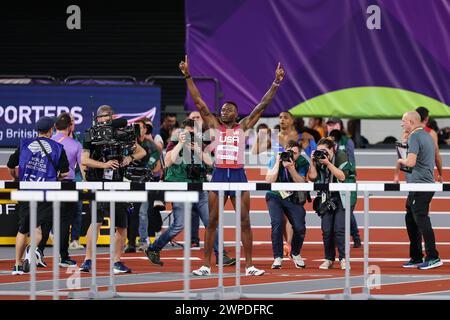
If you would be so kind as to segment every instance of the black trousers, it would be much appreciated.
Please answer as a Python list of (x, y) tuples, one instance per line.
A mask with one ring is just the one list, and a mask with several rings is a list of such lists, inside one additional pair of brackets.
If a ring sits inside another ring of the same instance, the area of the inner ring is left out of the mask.
[(139, 235), (139, 213), (141, 205), (141, 203), (133, 203), (133, 207), (134, 207), (133, 211), (129, 217), (128, 227), (127, 232), (128, 245), (131, 246), (135, 246), (136, 237)]
[(434, 192), (410, 192), (406, 202), (406, 213), (405, 220), (410, 243), (410, 256), (413, 261), (421, 262), (423, 258), (422, 245), (422, 236), (425, 243), (426, 256), (425, 260), (431, 260), (439, 258), (439, 254), (436, 249), (435, 238), (431, 223), (429, 216), (429, 206), (433, 196), (434, 196)]
[(329, 211), (324, 214), (321, 218), (321, 225), (324, 247), (325, 259), (329, 260), (334, 261), (336, 256), (336, 247), (337, 247), (340, 260), (345, 258), (345, 209), (342, 204), (340, 196), (332, 198), (335, 203), (337, 207), (335, 211)]
[[(60, 210), (60, 255), (62, 260), (68, 259), (70, 257), (68, 251), (69, 242), (70, 234), (70, 227), (77, 209), (78, 202), (62, 202)], [(49, 237), (53, 224), (52, 220), (47, 222), (41, 225), (42, 235), (42, 239), (38, 246), (38, 247), (43, 253)]]
[(161, 231), (163, 222), (162, 219), (160, 210), (154, 208), (153, 205), (155, 200), (158, 200), (163, 201), (164, 199), (164, 193), (159, 191), (155, 192), (150, 194), (152, 195), (149, 198), (149, 204), (147, 214), (148, 212), (148, 236), (151, 237), (155, 237), (156, 233)]

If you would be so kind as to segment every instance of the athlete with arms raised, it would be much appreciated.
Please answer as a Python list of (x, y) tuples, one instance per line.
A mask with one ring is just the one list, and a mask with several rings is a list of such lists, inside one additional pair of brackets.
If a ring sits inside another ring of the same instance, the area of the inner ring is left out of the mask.
[[(189, 72), (188, 59), (186, 55), (185, 61), (180, 62), (179, 67), (186, 79), (188, 90), (205, 123), (211, 128), (215, 129), (215, 139), (211, 146), (215, 153), (215, 163), (211, 182), (227, 183), (234, 182), (247, 182), (244, 166), (245, 140), (245, 131), (254, 127), (273, 98), (285, 74), (279, 62), (275, 72), (275, 79), (269, 90), (249, 115), (238, 122), (238, 108), (236, 103), (230, 101), (223, 104), (219, 120), (214, 116), (202, 98)], [(206, 230), (205, 241), (204, 262), (202, 267), (193, 271), (193, 275), (206, 276), (211, 274), (211, 256), (218, 223), (219, 200), (218, 192), (209, 192), (209, 224)], [(259, 276), (264, 274), (264, 270), (257, 269), (252, 262), (252, 244), (253, 240), (249, 217), (250, 201), (250, 194), (247, 190), (242, 192), (241, 213), (242, 242), (244, 249), (245, 257), (246, 275), (253, 276)], [(225, 196), (225, 204), (230, 196), (234, 209), (236, 209), (235, 191), (226, 191)]]

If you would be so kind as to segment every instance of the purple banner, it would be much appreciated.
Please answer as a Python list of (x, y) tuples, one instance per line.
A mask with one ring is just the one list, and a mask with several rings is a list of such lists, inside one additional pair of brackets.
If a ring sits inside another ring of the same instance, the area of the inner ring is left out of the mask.
[[(186, 1), (187, 49), (191, 75), (218, 78), (223, 94), (219, 104), (227, 100), (237, 101), (240, 115), (248, 115), (271, 85), (276, 67), (279, 60), (286, 71), (286, 76), (275, 98), (263, 115), (273, 116), (284, 110), (292, 110), (296, 115), (341, 116), (375, 118), (387, 118), (398, 117), (404, 109), (421, 104), (429, 108), (433, 117), (449, 117), (450, 90), (450, 0), (425, 1), (421, 0), (306, 0), (296, 1), (250, 0), (218, 1), (197, 0)], [(203, 90), (203, 84), (198, 82), (199, 88), (211, 110), (215, 109), (215, 93), (211, 88)], [(186, 107), (190, 110), (196, 109), (188, 99)]]

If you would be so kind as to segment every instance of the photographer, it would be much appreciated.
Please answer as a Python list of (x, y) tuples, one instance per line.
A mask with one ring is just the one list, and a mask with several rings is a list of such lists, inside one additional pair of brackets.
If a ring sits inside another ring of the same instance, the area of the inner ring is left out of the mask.
[[(345, 152), (350, 162), (354, 165), (355, 169), (355, 177), (356, 175), (356, 167), (354, 150), (354, 146), (353, 142), (345, 133), (342, 126), (343, 125), (341, 120), (337, 118), (331, 118), (327, 122), (327, 128), (335, 128), (328, 132), (328, 136), (334, 140), (335, 144), (335, 150), (340, 150)], [(356, 219), (354, 213), (356, 202), (351, 207), (351, 235), (354, 243), (353, 248), (361, 248), (361, 240)]]
[[(123, 169), (129, 165), (133, 160), (139, 160), (145, 157), (146, 153), (144, 149), (136, 143), (136, 137), (127, 133), (124, 129), (120, 130), (114, 127), (113, 117), (114, 111), (110, 106), (105, 105), (98, 107), (95, 125), (89, 130), (83, 145), (83, 150), (81, 160), (83, 165), (88, 168), (86, 175), (87, 180), (92, 181), (123, 181)], [(114, 269), (114, 273), (128, 273), (132, 271), (120, 261), (127, 232), (127, 217), (130, 204), (119, 202), (115, 204), (116, 223)], [(91, 267), (92, 247), (92, 232), (99, 232), (101, 226), (106, 212), (109, 211), (109, 204), (98, 203), (97, 226), (90, 225), (86, 237), (87, 241), (85, 262), (81, 265), (80, 271), (86, 272), (90, 272)], [(130, 140), (131, 148), (124, 148)], [(101, 141), (96, 141), (101, 137)], [(112, 137), (108, 136), (112, 133)]]
[[(338, 249), (341, 270), (346, 268), (345, 253), (345, 192), (339, 192), (319, 191), (314, 201), (312, 206), (321, 218), (321, 225), (323, 237), (325, 256), (325, 261), (320, 265), (319, 269), (331, 269), (334, 263), (336, 254), (335, 249), (336, 245)], [(335, 142), (330, 138), (323, 138), (318, 142), (317, 149), (312, 154), (312, 160), (308, 175), (309, 180), (314, 182), (327, 184), (339, 182), (350, 183), (355, 182), (355, 169), (353, 164), (349, 162), (346, 153), (340, 150), (335, 151)], [(351, 192), (350, 206), (356, 204), (356, 192)]]
[[(295, 268), (304, 268), (305, 264), (300, 254), (306, 232), (305, 221), (306, 212), (304, 208), (304, 204), (306, 200), (306, 192), (277, 191), (271, 191), (266, 193), (266, 200), (268, 207), (271, 220), (271, 228), (272, 247), (274, 258), (272, 269), (280, 269), (283, 256), (283, 215), (286, 215), (293, 229), (293, 235), (291, 245), (291, 256), (294, 262)], [(284, 147), (285, 151), (271, 158), (268, 165), (270, 169), (266, 176), (267, 183), (280, 182), (291, 182), (304, 183), (306, 175), (308, 171), (309, 163), (301, 154), (301, 145), (297, 142), (291, 139)]]
[[(172, 182), (184, 182), (199, 183), (206, 182), (206, 166), (211, 166), (213, 162), (208, 153), (203, 150), (200, 144), (202, 142), (194, 138), (194, 132), (195, 122), (191, 119), (186, 119), (182, 124), (183, 131), (179, 131), (178, 142), (171, 150), (171, 145), (168, 146), (168, 150), (165, 159), (166, 168), (165, 181)], [(184, 229), (184, 203), (180, 202), (174, 202), (172, 206), (174, 220), (167, 230), (152, 244), (148, 248), (145, 253), (152, 264), (162, 266), (163, 264), (160, 260), (160, 251), (174, 238)], [(201, 218), (206, 228), (208, 225), (208, 195), (206, 191), (199, 192), (199, 201), (192, 206), (192, 211), (196, 211)], [(224, 265), (231, 265), (235, 263), (235, 260), (228, 257), (224, 254)], [(218, 248), (218, 240), (216, 236), (214, 247), (217, 256)]]

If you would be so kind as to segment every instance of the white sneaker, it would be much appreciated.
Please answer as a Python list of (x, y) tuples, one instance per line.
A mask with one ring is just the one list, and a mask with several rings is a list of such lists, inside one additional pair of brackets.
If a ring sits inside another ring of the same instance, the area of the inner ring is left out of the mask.
[[(340, 266), (342, 270), (345, 270), (346, 268), (346, 264), (347, 266), (345, 258), (343, 259), (341, 259), (340, 262)], [(350, 270), (350, 266), (349, 264), (349, 268)]]
[(159, 200), (154, 200), (153, 207), (156, 210), (164, 211), (166, 208), (166, 207), (163, 201)]
[(319, 269), (331, 269), (333, 267), (334, 261), (328, 260), (326, 259), (319, 267)]
[(274, 269), (281, 269), (282, 262), (282, 258), (280, 257), (276, 257), (278, 258), (275, 258), (271, 268)]
[(295, 267), (298, 268), (305, 268), (305, 263), (300, 254), (296, 256), (294, 255), (292, 255), (292, 259), (294, 262)]
[(260, 276), (264, 274), (266, 272), (263, 270), (258, 269), (253, 266), (252, 266), (248, 268), (246, 268), (246, 276)]
[(211, 274), (211, 268), (206, 266), (202, 266), (202, 267), (193, 271), (192, 273), (197, 276), (210, 276)]
[(71, 242), (69, 246), (69, 249), (74, 250), (79, 250), (84, 249), (84, 246), (79, 243), (79, 241), (75, 240)]

